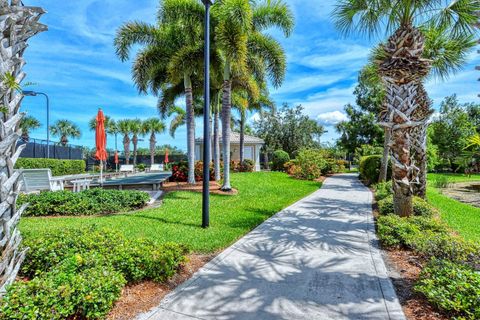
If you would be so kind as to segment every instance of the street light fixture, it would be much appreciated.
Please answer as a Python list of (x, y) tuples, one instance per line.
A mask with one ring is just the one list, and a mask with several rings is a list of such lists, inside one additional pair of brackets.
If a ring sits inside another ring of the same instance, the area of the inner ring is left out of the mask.
[(50, 152), (49, 146), (50, 140), (50, 130), (49, 132), (50, 126), (50, 113), (49, 98), (47, 94), (41, 92), (29, 91), (22, 91), (22, 94), (25, 96), (33, 96), (42, 95), (46, 98), (47, 108), (47, 158), (49, 158)]
[(203, 179), (202, 202), (202, 227), (205, 228), (209, 227), (209, 195), (210, 173), (210, 161), (211, 157), (210, 152), (210, 147), (211, 143), (210, 136), (210, 6), (214, 4), (214, 0), (202, 0), (205, 6), (204, 31), (204, 111), (204, 121), (203, 126), (204, 126), (203, 149)]

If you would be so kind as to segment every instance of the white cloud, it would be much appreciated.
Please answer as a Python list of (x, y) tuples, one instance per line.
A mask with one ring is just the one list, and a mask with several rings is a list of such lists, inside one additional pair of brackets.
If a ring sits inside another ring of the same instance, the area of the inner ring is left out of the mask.
[(329, 112), (317, 115), (317, 119), (320, 124), (324, 126), (333, 126), (339, 123), (340, 122), (348, 120), (348, 117), (343, 113), (339, 111), (332, 111), (334, 112)]

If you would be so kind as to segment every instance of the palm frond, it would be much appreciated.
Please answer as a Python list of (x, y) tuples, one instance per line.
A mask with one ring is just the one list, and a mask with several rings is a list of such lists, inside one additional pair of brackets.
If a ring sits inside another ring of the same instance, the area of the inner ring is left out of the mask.
[(129, 22), (119, 28), (117, 32), (116, 36), (114, 40), (114, 47), (115, 47), (117, 56), (123, 61), (128, 60), (129, 56), (129, 52), (131, 47), (136, 44), (145, 45), (152, 45), (156, 42), (158, 34), (158, 30), (152, 25), (142, 22), (137, 21), (133, 22)]
[(275, 0), (273, 1), (266, 1), (262, 3), (255, 6), (253, 12), (253, 22), (254, 28), (258, 31), (265, 30), (272, 27), (276, 27), (282, 30), (285, 36), (288, 37), (292, 33), (295, 23), (293, 14), (287, 4), (280, 0)]

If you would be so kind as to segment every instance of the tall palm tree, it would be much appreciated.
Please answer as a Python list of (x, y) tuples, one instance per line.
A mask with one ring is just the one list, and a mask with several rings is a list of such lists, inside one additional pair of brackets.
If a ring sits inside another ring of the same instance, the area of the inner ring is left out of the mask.
[[(339, 0), (334, 13), (337, 27), (345, 33), (355, 32), (375, 35), (384, 30), (390, 35), (377, 56), (379, 73), (385, 85), (386, 93), (387, 120), (385, 124), (391, 132), (392, 141), (391, 146), (395, 214), (402, 216), (410, 216), (413, 211), (412, 204), (413, 186), (418, 178), (418, 168), (411, 161), (411, 143), (410, 133), (414, 127), (425, 125), (426, 119), (416, 118), (426, 113), (417, 111), (419, 102), (429, 100), (418, 96), (426, 94), (420, 85), (430, 72), (431, 67), (435, 66), (429, 58), (428, 50), (425, 50), (426, 35), (438, 29), (450, 42), (470, 43), (475, 32), (474, 25), (477, 20), (476, 14), (480, 8), (479, 2), (475, 0), (451, 1), (426, 0), (422, 1), (401, 0), (397, 1), (369, 0)], [(445, 69), (437, 68), (441, 76), (459, 68), (454, 62)], [(457, 56), (464, 57), (465, 48), (459, 48)], [(386, 30), (381, 29), (386, 25)]]
[(15, 279), (28, 249), (20, 249), (22, 237), (17, 226), (21, 216), (27, 205), (17, 208), (16, 201), (21, 185), (18, 181), (20, 175), (14, 166), (20, 154), (24, 147), (20, 146), (17, 149), (17, 141), (22, 133), (17, 129), (23, 115), (19, 112), (21, 100), (21, 83), (25, 76), (22, 69), (25, 64), (24, 55), (28, 39), (48, 28), (38, 22), (40, 18), (45, 12), (41, 7), (26, 7), (18, 0), (2, 1), (0, 8), (0, 39), (2, 43), (2, 58), (0, 62), (0, 101), (2, 101), (0, 108), (0, 159), (0, 170), (2, 174), (2, 187), (0, 193), (0, 205), (2, 209), (0, 213), (1, 226), (0, 224), (0, 298), (6, 293), (6, 289)]
[(110, 118), (107, 123), (106, 126), (106, 133), (114, 136), (115, 142), (115, 151), (118, 151), (117, 140), (118, 135), (119, 131), (118, 125), (116, 121), (114, 119)]
[(126, 119), (122, 119), (124, 120), (119, 120), (117, 123), (118, 128), (118, 132), (123, 135), (123, 142), (125, 159), (125, 163), (128, 165), (130, 161), (130, 146), (131, 138), (130, 140), (131, 128), (131, 124), (130, 120)]
[[(294, 23), (293, 15), (287, 5), (281, 0), (276, 1), (252, 2), (248, 0), (224, 0), (212, 8), (212, 12), (218, 21), (215, 33), (218, 39), (218, 46), (222, 51), (225, 58), (223, 69), (222, 125), (222, 140), (224, 171), (222, 190), (226, 191), (231, 190), (230, 175), (230, 140), (232, 88), (232, 75), (239, 74), (248, 74), (248, 64), (249, 60), (257, 58), (261, 70), (265, 70), (274, 86), (278, 87), (284, 79), (286, 64), (285, 54), (281, 46), (273, 37), (261, 33), (269, 28), (274, 27), (281, 29), (286, 37), (290, 36)], [(255, 69), (249, 70), (252, 74)]]
[(150, 140), (149, 138), (150, 146), (150, 164), (154, 164), (155, 160), (156, 140), (156, 134), (159, 134), (165, 132), (166, 128), (165, 123), (160, 120), (161, 119), (155, 118), (151, 118), (146, 120), (143, 122), (143, 132), (146, 134), (150, 134)]
[(133, 154), (133, 165), (135, 166), (137, 163), (138, 144), (139, 136), (141, 136), (144, 134), (142, 130), (143, 124), (141, 120), (139, 119), (134, 119), (130, 120), (130, 131), (132, 134)]
[(26, 116), (21, 120), (20, 125), (20, 127), (22, 131), (21, 138), (23, 141), (28, 142), (30, 137), (29, 136), (31, 130), (33, 130), (38, 129), (41, 125), (40, 121), (34, 117), (32, 116)]
[[(203, 69), (202, 59), (203, 57), (202, 24), (198, 22), (203, 19), (204, 6), (196, 0), (166, 0), (161, 3), (159, 11), (157, 26), (136, 22), (127, 23), (118, 31), (115, 43), (119, 57), (124, 61), (128, 59), (129, 50), (134, 43), (146, 46), (138, 55), (134, 65), (133, 77), (140, 91), (145, 92), (150, 88), (154, 93), (158, 93), (166, 85), (175, 85), (182, 84), (184, 90), (186, 109), (187, 141), (187, 155), (189, 164), (188, 183), (195, 184), (194, 170), (195, 128), (193, 103), (194, 79)], [(192, 15), (196, 19), (191, 19)]]
[(79, 138), (81, 135), (81, 130), (76, 124), (69, 120), (65, 119), (61, 119), (56, 121), (50, 128), (50, 132), (52, 136), (60, 138), (60, 143), (65, 147), (68, 143), (70, 138)]

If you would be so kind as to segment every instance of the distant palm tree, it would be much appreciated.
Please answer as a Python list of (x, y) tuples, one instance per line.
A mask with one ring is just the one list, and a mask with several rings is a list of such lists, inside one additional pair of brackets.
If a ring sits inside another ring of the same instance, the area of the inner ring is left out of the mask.
[(131, 139), (130, 141), (131, 128), (131, 124), (130, 120), (126, 119), (122, 119), (124, 120), (119, 120), (117, 123), (119, 133), (123, 134), (123, 142), (124, 148), (125, 162), (128, 166), (130, 159), (130, 145)]
[(110, 118), (106, 126), (106, 130), (107, 134), (113, 135), (115, 139), (115, 151), (118, 151), (117, 141), (117, 137), (119, 132), (119, 130), (117, 122), (113, 119)]
[(55, 122), (53, 126), (50, 126), (50, 133), (55, 137), (60, 137), (60, 143), (65, 147), (68, 143), (70, 138), (79, 138), (81, 135), (81, 130), (76, 124), (71, 121), (66, 119), (62, 119)]
[(150, 164), (154, 164), (155, 160), (156, 140), (156, 134), (159, 134), (165, 132), (166, 128), (165, 123), (160, 120), (161, 119), (155, 118), (151, 118), (146, 120), (143, 122), (143, 132), (146, 134), (150, 134), (150, 140), (149, 138), (150, 146)]
[(20, 127), (22, 131), (22, 133), (21, 137), (23, 141), (28, 142), (29, 140), (29, 135), (31, 130), (38, 129), (41, 125), (40, 121), (34, 117), (32, 116), (25, 116), (21, 121), (20, 123)]
[(138, 141), (138, 136), (143, 135), (142, 128), (143, 125), (141, 120), (139, 119), (133, 119), (128, 121), (130, 121), (130, 132), (132, 133), (133, 153), (133, 165), (137, 165)]

